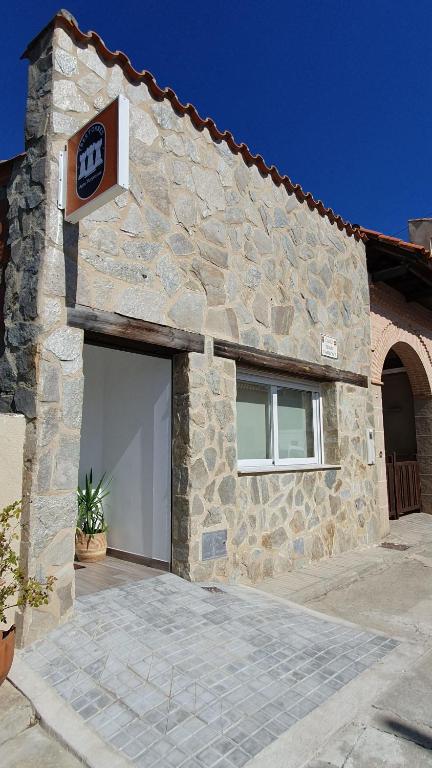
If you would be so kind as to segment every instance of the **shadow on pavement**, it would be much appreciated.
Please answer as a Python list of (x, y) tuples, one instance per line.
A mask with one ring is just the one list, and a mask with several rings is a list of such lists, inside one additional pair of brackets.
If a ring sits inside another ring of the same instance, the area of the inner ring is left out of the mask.
[(388, 717), (383, 717), (381, 720), (382, 724), (396, 735), (413, 742), (426, 749), (432, 750), (432, 738), (430, 734), (410, 724)]

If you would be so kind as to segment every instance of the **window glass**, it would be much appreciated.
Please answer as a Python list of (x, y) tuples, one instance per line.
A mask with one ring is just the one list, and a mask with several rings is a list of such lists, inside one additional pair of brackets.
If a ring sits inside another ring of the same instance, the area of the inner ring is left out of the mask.
[(313, 457), (315, 452), (314, 443), (314, 425), (312, 392), (287, 388), (278, 388), (277, 395), (277, 407), (279, 459), (297, 459)]
[(270, 390), (267, 385), (246, 381), (237, 380), (237, 418), (238, 456), (239, 460), (245, 459), (250, 460), (262, 460), (271, 458), (270, 421), (270, 412), (269, 408), (270, 398)]

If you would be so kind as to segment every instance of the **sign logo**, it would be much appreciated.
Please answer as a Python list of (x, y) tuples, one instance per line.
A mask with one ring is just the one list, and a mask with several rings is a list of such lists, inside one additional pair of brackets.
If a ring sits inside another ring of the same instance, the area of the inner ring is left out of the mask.
[(102, 180), (105, 169), (105, 156), (106, 134), (104, 125), (98, 122), (90, 125), (83, 135), (78, 145), (76, 156), (76, 193), (80, 199), (87, 199), (97, 190)]
[(59, 170), (58, 208), (65, 211), (65, 221), (76, 223), (129, 188), (129, 100), (120, 95), (67, 140), (66, 150), (60, 155)]

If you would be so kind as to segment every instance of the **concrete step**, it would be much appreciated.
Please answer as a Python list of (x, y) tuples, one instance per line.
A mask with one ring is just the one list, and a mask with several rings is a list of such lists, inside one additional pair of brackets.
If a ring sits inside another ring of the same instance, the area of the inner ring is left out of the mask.
[(24, 731), (34, 723), (34, 711), (29, 701), (7, 680), (0, 687), (0, 746)]
[(79, 761), (45, 733), (39, 725), (34, 726), (19, 734), (0, 747), (1, 765), (5, 768), (82, 768), (83, 764)]
[(33, 708), (29, 700), (10, 683), (7, 679), (0, 688), (0, 767), (5, 768), (78, 768), (83, 765), (38, 725)]

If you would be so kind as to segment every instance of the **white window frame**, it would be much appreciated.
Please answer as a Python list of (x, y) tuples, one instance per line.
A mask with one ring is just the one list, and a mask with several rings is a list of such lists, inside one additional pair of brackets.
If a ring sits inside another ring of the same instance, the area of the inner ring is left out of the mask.
[[(252, 383), (262, 384), (268, 387), (269, 396), (270, 430), (270, 440), (272, 459), (238, 459), (238, 468), (275, 467), (290, 467), (311, 465), (318, 466), (323, 464), (323, 433), (322, 410), (322, 400), (320, 387), (318, 383), (313, 383), (301, 380), (290, 379), (262, 374), (258, 375), (244, 372), (240, 370), (237, 374), (237, 381), (248, 381)], [(312, 407), (314, 442), (314, 457), (280, 459), (278, 447), (278, 424), (277, 391), (282, 388), (307, 391), (312, 393)]]
[[(237, 380), (248, 381), (252, 383), (262, 384), (268, 387), (268, 404), (269, 418), (270, 446), (270, 453), (273, 453), (273, 442), (272, 397), (272, 391), (270, 386), (268, 386), (268, 382), (261, 377), (247, 374), (237, 375)], [(265, 458), (259, 459), (250, 459), (238, 460), (238, 466), (259, 467), (274, 466), (273, 457), (266, 459)]]

